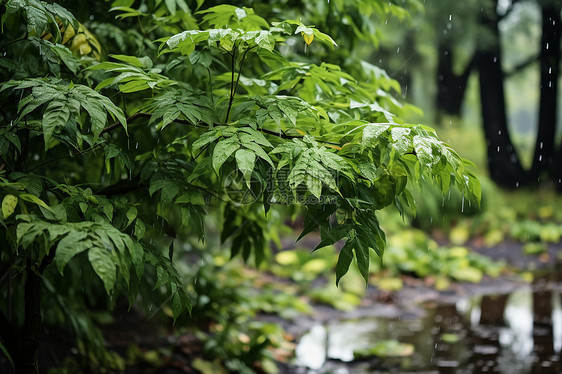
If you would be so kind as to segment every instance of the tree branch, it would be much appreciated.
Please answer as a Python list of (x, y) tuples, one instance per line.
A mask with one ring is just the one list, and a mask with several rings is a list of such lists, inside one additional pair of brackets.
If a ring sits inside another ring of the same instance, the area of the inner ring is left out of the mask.
[(97, 195), (102, 195), (107, 197), (126, 194), (137, 190), (143, 187), (145, 185), (139, 181), (141, 176), (137, 175), (130, 180), (120, 181), (112, 185), (104, 187), (94, 193)]
[(540, 59), (540, 52), (538, 55), (534, 56), (531, 57), (515, 66), (509, 71), (505, 73), (504, 72), (505, 77), (510, 77), (522, 71)]
[(52, 158), (54, 159), (47, 160), (32, 167), (25, 172), (30, 172), (40, 167), (55, 161), (72, 157), (80, 155), (85, 154), (99, 147), (102, 144), (98, 144), (91, 147), (82, 151), (77, 151), (72, 154), (67, 155), (63, 155)]
[[(100, 135), (113, 131), (113, 130), (122, 126), (120, 122), (118, 121), (113, 124), (109, 126), (104, 128), (101, 132)], [(127, 122), (131, 121), (137, 118), (138, 117), (149, 117), (150, 115), (151, 114), (147, 113), (138, 112), (133, 114), (126, 119)]]

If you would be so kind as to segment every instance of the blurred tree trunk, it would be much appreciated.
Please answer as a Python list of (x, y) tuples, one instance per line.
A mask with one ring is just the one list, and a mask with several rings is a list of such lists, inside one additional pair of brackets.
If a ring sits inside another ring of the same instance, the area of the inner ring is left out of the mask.
[(549, 175), (556, 179), (554, 172), (555, 163), (560, 164), (559, 158), (557, 161), (555, 139), (556, 135), (558, 91), (559, 68), (561, 55), (560, 48), (562, 28), (561, 12), (562, 8), (560, 4), (549, 3), (544, 5), (542, 9), (542, 29), (540, 63), (541, 75), (540, 82), (540, 98), (538, 130), (531, 172), (531, 176), (539, 182)]
[(451, 46), (442, 41), (438, 45), (437, 97), (436, 108), (439, 115), (444, 114), (460, 116), (462, 104), (464, 99), (468, 78), (473, 68), (475, 59), (473, 57), (466, 67), (464, 71), (460, 74), (455, 73), (453, 66), (453, 51)]
[(482, 121), (487, 145), (488, 167), (491, 179), (500, 186), (510, 188), (515, 188), (524, 184), (528, 181), (527, 174), (521, 165), (520, 160), (510, 138), (507, 123), (502, 64), (499, 29), (499, 17), (496, 11), (497, 0), (481, 12), (480, 23), (487, 37), (479, 37), (476, 55), (476, 62), (479, 74)]

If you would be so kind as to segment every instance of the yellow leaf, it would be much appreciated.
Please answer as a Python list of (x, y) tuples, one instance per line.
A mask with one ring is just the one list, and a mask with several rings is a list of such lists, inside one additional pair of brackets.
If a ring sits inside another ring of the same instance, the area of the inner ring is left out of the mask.
[(66, 44), (71, 38), (75, 36), (76, 33), (75, 32), (74, 28), (70, 25), (68, 25), (65, 30), (62, 40), (62, 44)]
[(305, 34), (304, 32), (301, 32), (301, 34), (303, 37), (303, 38), (307, 45), (310, 45), (312, 42), (314, 38), (314, 34), (313, 33), (309, 34)]
[(85, 34), (81, 33), (81, 34), (76, 35), (72, 41), (71, 46), (68, 48), (72, 51), (79, 49), (82, 44), (87, 43), (87, 38)]
[(80, 55), (85, 55), (91, 52), (92, 50), (92, 49), (89, 44), (85, 43), (83, 44), (81, 44), (79, 48)]
[(342, 148), (338, 146), (330, 144), (327, 144), (327, 146), (337, 150), (341, 150)]
[(18, 200), (16, 196), (9, 194), (4, 197), (4, 198), (2, 202), (2, 210), (3, 218), (5, 219), (9, 217), (15, 210)]

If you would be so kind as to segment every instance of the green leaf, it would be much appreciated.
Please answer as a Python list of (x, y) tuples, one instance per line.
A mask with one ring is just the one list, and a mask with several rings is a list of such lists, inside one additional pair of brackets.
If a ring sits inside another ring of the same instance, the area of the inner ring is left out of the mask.
[(8, 218), (14, 212), (17, 205), (18, 199), (16, 196), (8, 194), (4, 198), (2, 202), (2, 214), (4, 219)]
[(326, 223), (329, 216), (333, 214), (337, 209), (337, 205), (332, 205), (324, 204), (322, 205), (312, 205), (307, 207), (308, 211), (304, 222), (304, 226), (303, 230), (297, 239), (298, 242), (300, 240), (309, 233), (315, 230)]
[(220, 168), (228, 159), (234, 152), (240, 148), (240, 144), (237, 140), (232, 138), (228, 138), (217, 143), (214, 149), (212, 159), (212, 166), (218, 175)]
[(138, 215), (138, 211), (136, 207), (132, 206), (133, 207), (130, 207), (126, 214), (128, 220), (127, 225), (128, 226), (130, 225), (137, 216)]
[(45, 150), (49, 147), (51, 138), (54, 132), (63, 127), (66, 126), (67, 122), (70, 118), (70, 109), (66, 106), (64, 102), (58, 101), (52, 101), (47, 107), (43, 116), (42, 122)]
[(250, 188), (250, 180), (255, 164), (256, 157), (255, 153), (249, 151), (245, 149), (240, 149), (236, 151), (235, 156), (238, 168), (243, 174), (245, 178), (248, 188)]
[(60, 240), (56, 248), (55, 261), (58, 271), (63, 275), (63, 270), (67, 263), (76, 255), (90, 248), (92, 244), (90, 240), (86, 240), (87, 236), (86, 232), (78, 231), (72, 231), (66, 236)]
[(326, 246), (331, 245), (344, 238), (348, 237), (349, 233), (351, 229), (351, 225), (344, 224), (333, 228), (328, 228), (321, 231), (321, 236), (322, 240), (314, 249), (314, 251)]
[[(138, 279), (140, 280), (144, 271), (144, 261), (143, 263), (144, 252), (141, 244), (135, 241), (132, 246), (128, 248), (131, 255), (131, 261), (135, 270)], [(136, 223), (140, 222), (142, 221), (137, 220)]]
[(45, 202), (36, 196), (31, 194), (19, 194), (20, 198), (23, 200), (37, 204), (39, 206), (48, 210), (52, 210)]
[(97, 247), (92, 247), (88, 252), (88, 258), (93, 268), (96, 273), (101, 279), (104, 285), (104, 287), (108, 295), (112, 293), (116, 280), (116, 266), (108, 250)]
[(351, 245), (349, 239), (348, 240), (340, 252), (336, 266), (336, 286), (338, 286), (340, 280), (348, 271), (353, 258), (353, 253)]

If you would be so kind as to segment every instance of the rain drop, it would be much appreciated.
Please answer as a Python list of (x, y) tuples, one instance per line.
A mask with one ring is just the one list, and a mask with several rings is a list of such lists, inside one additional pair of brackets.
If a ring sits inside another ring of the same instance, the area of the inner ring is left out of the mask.
[(518, 188), (519, 186), (519, 182), (516, 182), (515, 187)]
[(553, 82), (549, 81), (549, 88), (552, 87), (552, 83)]
[(385, 20), (385, 24), (388, 24), (388, 20)]
[(461, 207), (461, 212), (464, 212), (464, 202), (465, 204), (464, 191), (463, 193)]
[(497, 62), (497, 57), (494, 57), (493, 60), (494, 63)]
[(548, 75), (549, 74), (551, 74), (552, 68), (553, 67), (549, 67)]
[(453, 20), (452, 19), (452, 15), (449, 15), (449, 21)]
[(560, 184), (562, 183), (562, 178), (559, 178), (558, 181), (559, 185)]
[(498, 132), (498, 135), (501, 135), (502, 133), (502, 132), (500, 129)]
[(546, 45), (546, 49), (549, 49), (549, 44), (547, 41)]
[(136, 141), (135, 148), (136, 149), (138, 149), (139, 145), (138, 141), (137, 143)]
[(539, 143), (539, 148), (542, 149), (543, 149), (544, 143), (542, 142)]
[(397, 53), (401, 52), (400, 51), (400, 48), (398, 45), (397, 50), (396, 54)]
[(542, 160), (542, 155), (539, 155), (539, 159), (538, 159), (540, 163)]
[(497, 147), (497, 151), (499, 154), (500, 150), (500, 146)]

